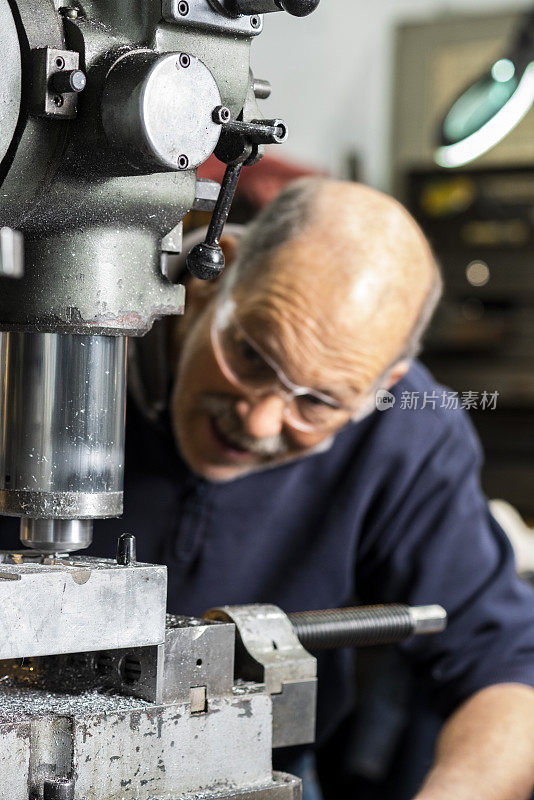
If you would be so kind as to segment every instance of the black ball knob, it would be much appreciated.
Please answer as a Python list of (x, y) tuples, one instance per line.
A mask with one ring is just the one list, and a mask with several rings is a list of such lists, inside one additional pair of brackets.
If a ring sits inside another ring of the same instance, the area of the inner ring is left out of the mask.
[(292, 15), (298, 17), (304, 17), (314, 12), (319, 4), (320, 0), (278, 0), (278, 4), (287, 12)]
[(204, 242), (194, 246), (189, 253), (186, 260), (186, 264), (189, 271), (193, 276), (203, 280), (211, 280), (219, 276), (224, 269), (225, 263), (224, 253), (219, 245), (211, 245)]

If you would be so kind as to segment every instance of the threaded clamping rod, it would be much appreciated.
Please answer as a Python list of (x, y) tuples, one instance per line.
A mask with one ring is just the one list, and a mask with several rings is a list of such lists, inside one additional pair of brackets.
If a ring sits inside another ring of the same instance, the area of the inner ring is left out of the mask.
[(393, 604), (293, 613), (288, 616), (302, 645), (308, 650), (330, 649), (388, 644), (401, 641), (417, 634), (438, 633), (445, 629), (447, 622), (447, 614), (441, 606), (435, 605), (412, 607), (401, 604)]

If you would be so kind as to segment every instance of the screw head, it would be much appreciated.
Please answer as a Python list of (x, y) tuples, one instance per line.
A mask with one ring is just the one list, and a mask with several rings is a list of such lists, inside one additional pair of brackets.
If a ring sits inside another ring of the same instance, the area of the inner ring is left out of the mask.
[(255, 15), (254, 15), (250, 17), (250, 24), (253, 29), (257, 29), (259, 28), (261, 24), (261, 20), (259, 16)]
[(213, 110), (212, 117), (213, 121), (217, 124), (223, 125), (229, 123), (231, 116), (231, 112), (227, 107), (223, 106), (218, 106)]
[(189, 55), (185, 53), (181, 53), (179, 59), (180, 66), (184, 68), (188, 68), (190, 66), (191, 60)]
[(69, 19), (77, 19), (79, 15), (79, 9), (70, 7), (61, 7), (58, 12), (63, 16)]
[(62, 70), (65, 66), (65, 61), (63, 57), (59, 56), (55, 59), (55, 66), (60, 70)]
[(59, 95), (54, 95), (53, 100), (54, 104), (59, 108), (63, 106), (64, 102), (63, 96)]
[(189, 161), (188, 157), (184, 154), (181, 154), (178, 158), (178, 168), (181, 170), (186, 170), (189, 165)]
[(187, 0), (182, 0), (178, 5), (178, 13), (182, 16), (187, 16), (189, 13), (189, 6), (188, 2), (185, 1)]

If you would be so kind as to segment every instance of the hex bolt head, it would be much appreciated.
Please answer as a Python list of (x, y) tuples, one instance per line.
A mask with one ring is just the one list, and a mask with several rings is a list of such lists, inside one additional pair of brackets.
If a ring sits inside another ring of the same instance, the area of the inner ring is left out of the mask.
[(218, 106), (214, 108), (212, 114), (212, 118), (215, 123), (222, 125), (226, 124), (230, 121), (231, 117), (231, 112), (227, 107), (223, 106)]
[(187, 156), (185, 154), (181, 154), (178, 158), (178, 167), (180, 170), (184, 170), (188, 168), (189, 164), (189, 160)]
[(182, 0), (178, 5), (178, 13), (182, 16), (187, 16), (189, 13), (189, 6), (188, 2), (185, 1), (187, 0)]
[(180, 66), (184, 68), (188, 68), (190, 65), (190, 57), (189, 55), (185, 53), (181, 53), (179, 59)]

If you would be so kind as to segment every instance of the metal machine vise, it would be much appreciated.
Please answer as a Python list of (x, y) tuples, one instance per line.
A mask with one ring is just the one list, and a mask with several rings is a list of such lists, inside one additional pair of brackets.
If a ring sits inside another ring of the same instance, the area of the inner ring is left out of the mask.
[(247, 674), (247, 658), (234, 661), (236, 623), (166, 616), (166, 568), (142, 564), (121, 565), (98, 559), (49, 559), (27, 552), (5, 555), (0, 570), (0, 628), (18, 633), (0, 643), (0, 774), (5, 798), (12, 800), (43, 798), (47, 800), (175, 800), (201, 792), (204, 798), (253, 798), (259, 800), (289, 800), (298, 796), (299, 780), (272, 772), (271, 747), (314, 741), (315, 717), (315, 659), (303, 649), (288, 618), (279, 609), (270, 606), (223, 609), (208, 616), (234, 615), (244, 643), (252, 636), (248, 661), (255, 664), (254, 676)]
[(446, 616), (440, 607), (387, 606), (285, 615), (275, 606), (224, 607), (208, 611), (204, 619), (166, 615), (166, 569), (121, 558), (117, 562), (92, 558), (52, 557), (29, 551), (0, 554), (0, 630), (12, 633), (0, 639), (0, 773), (4, 794), (10, 800), (181, 800), (299, 800), (300, 780), (272, 771), (271, 748), (313, 743), (315, 736), (316, 660), (303, 646), (315, 649), (399, 641), (415, 633), (442, 631)]

